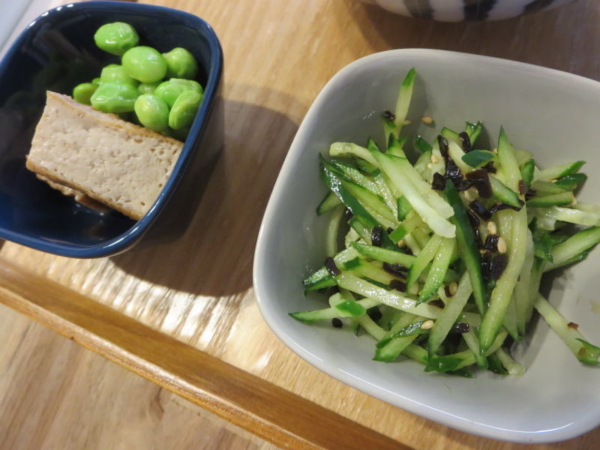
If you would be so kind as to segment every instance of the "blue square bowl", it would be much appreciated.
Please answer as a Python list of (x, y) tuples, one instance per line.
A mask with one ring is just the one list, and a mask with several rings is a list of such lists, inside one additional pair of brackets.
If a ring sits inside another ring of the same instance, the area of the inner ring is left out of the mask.
[[(209, 128), (208, 124), (217, 95), (222, 69), (222, 53), (219, 41), (212, 28), (204, 21), (196, 16), (169, 8), (131, 3), (101, 2), (83, 2), (58, 7), (43, 14), (30, 24), (15, 42), (0, 64), (0, 237), (46, 252), (78, 258), (102, 257), (125, 251), (140, 241), (150, 228), (161, 229), (157, 222), (177, 222), (177, 195), (184, 190), (198, 198), (202, 193), (184, 180), (197, 177), (196, 170), (209, 165), (219, 146), (202, 144)], [(99, 50), (95, 45), (93, 37), (95, 31), (102, 24), (121, 20), (134, 26), (140, 35), (140, 42), (164, 53), (179, 45), (187, 48), (196, 58), (200, 67), (200, 82), (205, 88), (204, 98), (172, 174), (155, 203), (141, 220), (134, 221), (116, 212), (101, 214), (80, 205), (50, 188), (24, 167), (36, 125), (44, 109), (46, 89), (69, 95), (75, 85), (98, 76), (103, 65), (119, 61), (117, 57)]]

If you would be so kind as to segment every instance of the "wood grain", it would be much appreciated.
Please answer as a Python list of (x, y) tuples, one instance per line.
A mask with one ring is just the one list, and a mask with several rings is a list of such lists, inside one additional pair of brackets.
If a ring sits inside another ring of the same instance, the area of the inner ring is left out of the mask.
[(59, 449), (70, 450), (84, 449), (91, 450), (115, 449), (140, 450), (160, 449), (231, 450), (272, 450), (276, 447), (188, 402), (151, 382), (140, 377), (46, 328), (0, 305), (0, 389), (0, 448), (15, 450)]
[[(515, 449), (521, 446), (483, 439), (453, 430), (418, 417), (370, 397), (328, 377), (296, 357), (277, 340), (259, 316), (251, 284), (252, 260), (257, 231), (272, 187), (295, 132), (311, 102), (329, 78), (343, 66), (364, 55), (393, 48), (424, 47), (461, 51), (525, 61), (600, 79), (600, 2), (583, 0), (550, 12), (497, 23), (439, 24), (393, 16), (376, 7), (351, 0), (240, 0), (233, 2), (202, 0), (163, 0), (150, 2), (189, 11), (206, 19), (220, 36), (226, 60), (221, 103), (227, 127), (219, 142), (225, 147), (188, 231), (170, 245), (140, 247), (119, 256), (98, 260), (75, 260), (47, 255), (7, 242), (0, 252), (0, 256), (18, 267), (35, 272), (41, 281), (51, 280), (118, 311), (140, 323), (160, 331), (267, 382), (274, 389), (281, 388), (406, 445), (420, 449), (457, 449), (470, 448)], [(593, 448), (600, 434), (598, 429), (576, 440), (539, 448)], [(39, 300), (23, 297), (13, 305), (27, 311), (28, 301), (39, 319), (52, 325), (52, 315), (36, 306)], [(91, 319), (93, 304), (82, 310), (67, 303), (63, 307)], [(107, 342), (95, 339), (88, 344), (99, 352)], [(86, 330), (74, 328), (73, 336), (84, 336)], [(133, 364), (124, 358), (120, 363)]]

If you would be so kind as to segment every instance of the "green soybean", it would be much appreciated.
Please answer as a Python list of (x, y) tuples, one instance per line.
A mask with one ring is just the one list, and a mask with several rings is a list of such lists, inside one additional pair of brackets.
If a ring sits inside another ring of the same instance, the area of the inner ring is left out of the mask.
[(143, 83), (154, 83), (163, 79), (167, 72), (167, 63), (161, 54), (153, 48), (144, 46), (139, 46), (130, 49), (122, 56), (122, 64), (127, 74), (131, 77)]
[(153, 94), (160, 83), (156, 82), (157, 83), (143, 83), (139, 84), (138, 89), (141, 95), (142, 94)]
[(136, 46), (139, 41), (139, 37), (135, 29), (129, 24), (121, 22), (115, 22), (101, 26), (95, 33), (94, 38), (96, 45), (101, 49), (109, 53), (119, 56), (123, 55), (128, 50)]
[(111, 64), (103, 68), (101, 73), (100, 80), (102, 82), (114, 82), (131, 84), (136, 86), (140, 83), (128, 75), (123, 67), (120, 65)]
[(172, 129), (177, 130), (190, 126), (193, 121), (202, 99), (202, 94), (191, 90), (188, 90), (181, 93), (173, 105), (169, 114), (169, 119), (168, 124)]
[(191, 80), (173, 78), (162, 83), (156, 88), (155, 94), (164, 100), (168, 105), (171, 108), (181, 93), (191, 90), (202, 94), (202, 89), (199, 83)]
[(137, 88), (130, 84), (110, 82), (106, 82), (99, 86), (91, 97), (91, 103), (94, 108), (102, 112), (115, 113), (122, 113), (134, 111), (134, 104), (139, 95)]
[(186, 49), (179, 47), (167, 53), (163, 53), (163, 57), (165, 58), (168, 67), (167, 76), (171, 78), (176, 78), (193, 79), (197, 76), (198, 70), (198, 65), (193, 55)]
[(91, 101), (90, 100), (92, 96), (96, 90), (98, 86), (97, 86), (92, 83), (82, 83), (78, 85), (73, 89), (73, 96), (74, 100), (82, 104), (91, 105)]
[(163, 100), (156, 96), (151, 94), (142, 94), (136, 99), (134, 108), (136, 115), (142, 125), (151, 130), (158, 132), (162, 132), (168, 128), (169, 109), (167, 105)]

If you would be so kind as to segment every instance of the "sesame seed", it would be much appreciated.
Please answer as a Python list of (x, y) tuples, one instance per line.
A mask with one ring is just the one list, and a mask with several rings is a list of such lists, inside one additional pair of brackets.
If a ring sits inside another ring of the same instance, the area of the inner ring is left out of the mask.
[(496, 148), (494, 148), (493, 151), (493, 153), (497, 154), (498, 153), (498, 149)]
[(424, 116), (420, 118), (423, 124), (429, 125), (433, 124), (434, 121), (432, 117), (428, 116)]
[(451, 282), (448, 287), (449, 292), (451, 296), (454, 296), (457, 291), (458, 287), (458, 284), (455, 282)]
[(397, 245), (400, 247), (404, 247), (406, 244), (405, 240), (403, 239), (401, 239), (398, 243)]
[(502, 254), (505, 254), (507, 251), (507, 244), (504, 238), (503, 237), (499, 237), (497, 244), (498, 252)]
[(487, 228), (488, 232), (490, 235), (494, 235), (497, 234), (497, 228), (496, 224), (492, 221), (490, 221), (489, 223), (488, 221)]
[(435, 164), (438, 163), (439, 159), (438, 159), (437, 155), (433, 154), (431, 156), (431, 163)]
[(470, 190), (468, 190), (464, 192), (464, 196), (467, 201), (470, 202), (472, 202), (477, 199), (475, 198), (474, 198)]
[(420, 327), (421, 329), (426, 330), (431, 329), (434, 325), (435, 324), (433, 320), (428, 320), (424, 322), (423, 322), (421, 326)]

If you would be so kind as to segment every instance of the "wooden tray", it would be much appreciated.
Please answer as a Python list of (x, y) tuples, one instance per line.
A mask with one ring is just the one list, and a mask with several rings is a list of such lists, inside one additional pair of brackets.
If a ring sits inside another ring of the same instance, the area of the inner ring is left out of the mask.
[[(445, 449), (471, 448), (514, 449), (522, 446), (485, 439), (455, 431), (418, 417), (363, 394), (317, 371), (288, 350), (270, 331), (259, 314), (252, 289), (252, 259), (259, 225), (271, 190), (290, 143), (308, 107), (327, 80), (343, 66), (364, 55), (393, 48), (430, 47), (504, 57), (565, 70), (596, 79), (600, 78), (600, 3), (584, 0), (556, 11), (500, 23), (438, 24), (393, 16), (376, 7), (349, 0), (241, 0), (233, 1), (189, 0), (166, 0), (150, 2), (193, 12), (211, 22), (221, 39), (225, 56), (222, 108), (227, 125), (223, 142), (224, 148), (190, 228), (178, 241), (165, 245), (134, 249), (120, 256), (97, 260), (75, 260), (44, 254), (8, 242), (0, 249), (0, 301), (66, 335), (101, 354), (282, 447), (307, 448), (382, 449), (386, 448)], [(577, 439), (540, 448), (593, 448), (600, 438), (600, 428)]]

